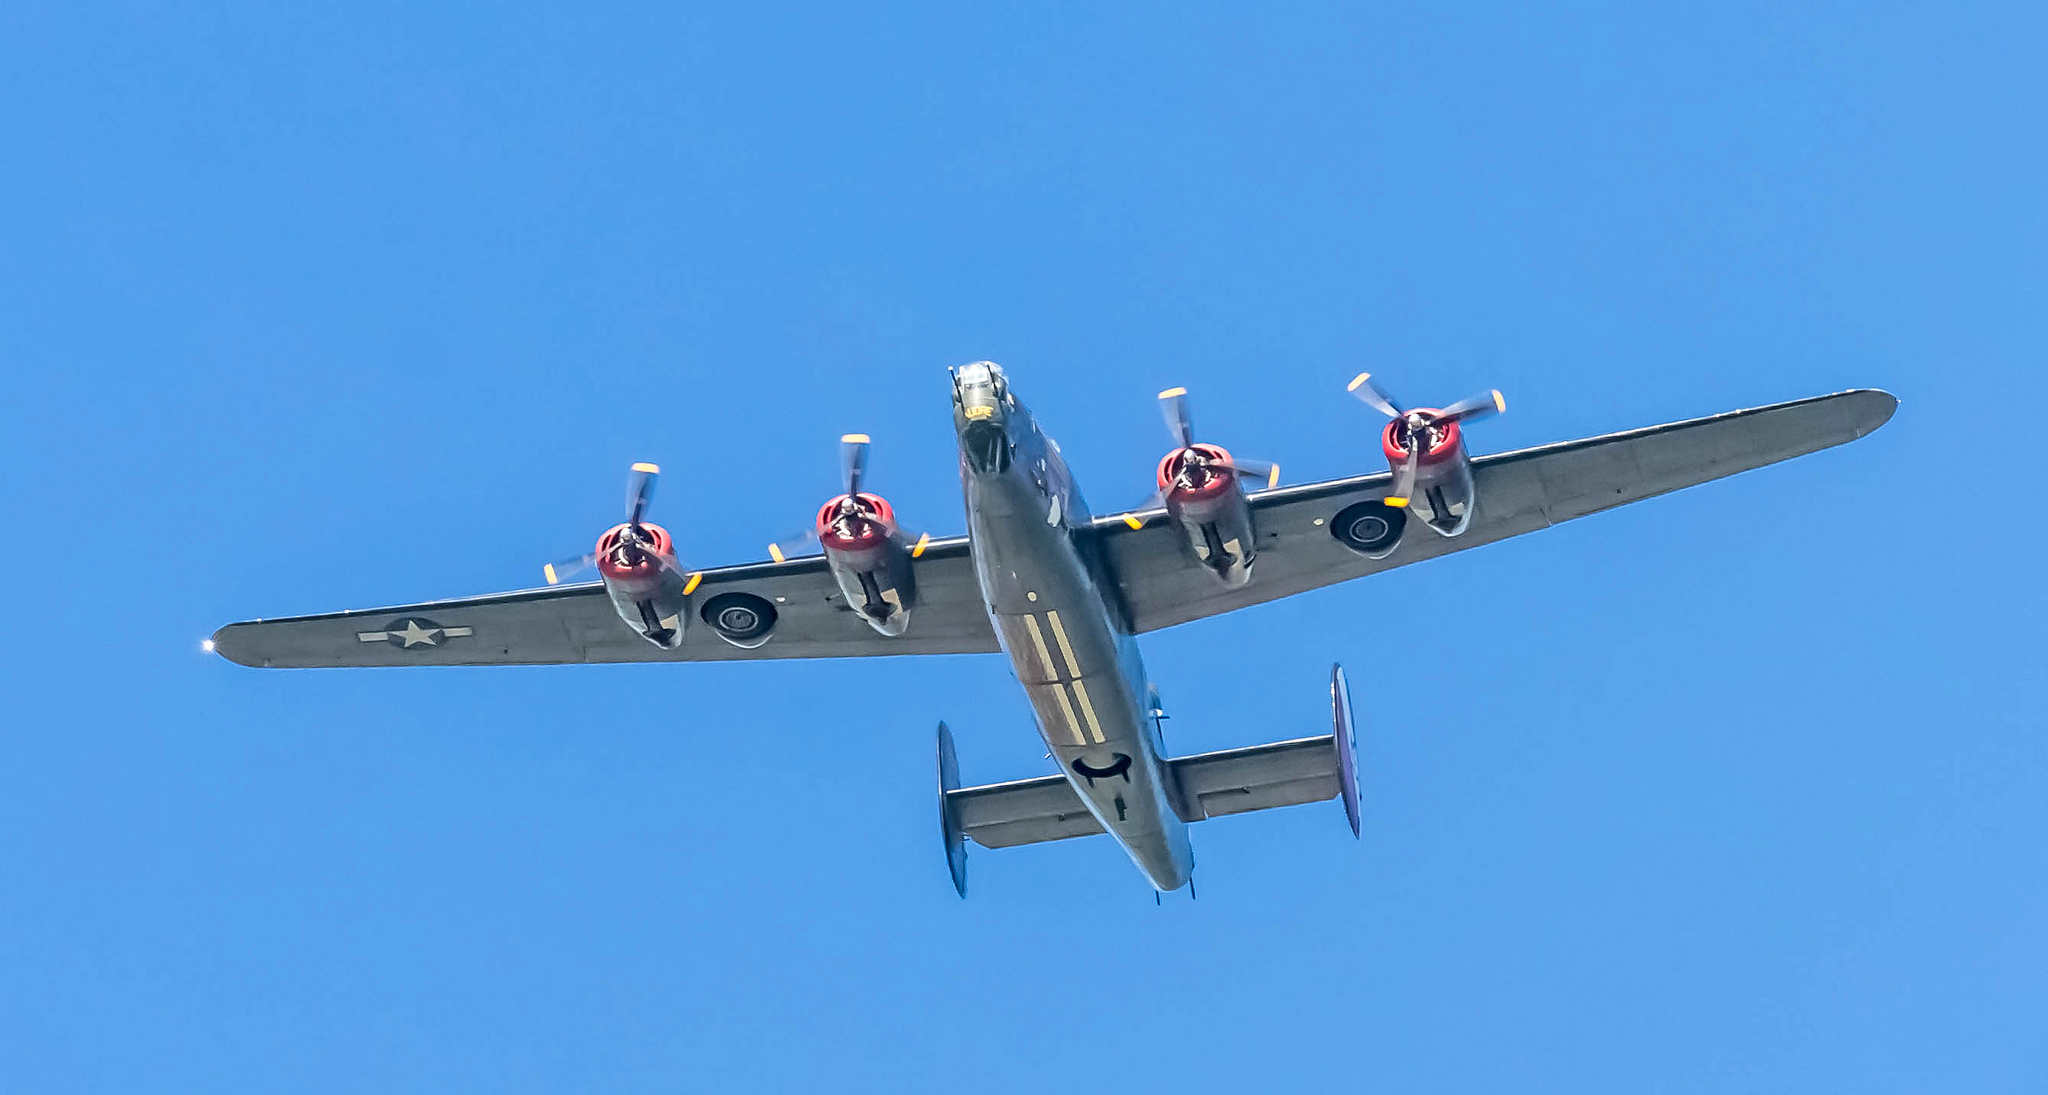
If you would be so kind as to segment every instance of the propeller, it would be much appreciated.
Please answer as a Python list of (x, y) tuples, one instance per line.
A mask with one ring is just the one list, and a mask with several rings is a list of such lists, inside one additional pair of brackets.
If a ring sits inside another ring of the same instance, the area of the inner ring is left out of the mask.
[(1371, 382), (1370, 373), (1361, 373), (1346, 386), (1349, 392), (1363, 403), (1398, 423), (1395, 437), (1406, 453), (1395, 467), (1389, 493), (1383, 500), (1388, 506), (1405, 507), (1412, 499), (1422, 455), (1440, 441), (1442, 431), (1450, 425), (1480, 419), (1505, 410), (1504, 396), (1496, 389), (1469, 397), (1440, 410), (1407, 410)]
[(660, 469), (653, 463), (640, 462), (632, 465), (629, 474), (627, 497), (627, 523), (637, 532), (641, 531), (643, 517), (651, 500)]
[[(1200, 486), (1208, 481), (1209, 476), (1223, 474), (1236, 475), (1247, 490), (1270, 489), (1278, 484), (1279, 467), (1276, 463), (1232, 456), (1227, 460), (1220, 460), (1195, 445), (1189, 397), (1186, 387), (1173, 387), (1159, 393), (1160, 409), (1169, 430), (1177, 444), (1177, 462), (1172, 466), (1170, 481), (1178, 481), (1190, 486)], [(1164, 506), (1164, 495), (1157, 490), (1142, 504), (1122, 519), (1134, 528), (1142, 527), (1143, 521), (1135, 514), (1147, 510), (1155, 510)]]
[(1277, 486), (1279, 467), (1276, 463), (1232, 456), (1228, 462), (1215, 460), (1195, 447), (1187, 388), (1177, 387), (1162, 391), (1159, 395), (1161, 409), (1170, 431), (1180, 446), (1182, 459), (1176, 473), (1198, 467), (1203, 470), (1236, 475), (1254, 489)]
[[(660, 470), (654, 463), (638, 462), (630, 467), (626, 497), (626, 521), (612, 552), (628, 565), (635, 565), (643, 558), (651, 558), (665, 569), (679, 570), (673, 561), (654, 548), (655, 538), (644, 525), (644, 517), (652, 498)], [(593, 551), (545, 564), (543, 570), (548, 585), (558, 585), (595, 565), (601, 556)]]
[[(862, 432), (842, 435), (840, 461), (842, 491), (829, 524), (840, 529), (851, 539), (858, 537), (864, 525), (881, 527), (890, 538), (912, 545), (912, 557), (920, 557), (931, 539), (929, 534), (920, 533), (913, 537), (898, 522), (885, 517), (861, 497), (872, 439)], [(818, 529), (812, 528), (767, 545), (771, 558), (779, 563), (794, 555), (807, 554), (819, 543)]]
[(864, 433), (844, 434), (841, 439), (841, 456), (842, 482), (844, 493), (850, 496), (859, 495), (867, 464), (867, 455), (872, 442), (870, 436)]
[(1170, 431), (1180, 446), (1184, 448), (1193, 444), (1193, 435), (1190, 406), (1186, 387), (1174, 387), (1159, 393), (1160, 408)]

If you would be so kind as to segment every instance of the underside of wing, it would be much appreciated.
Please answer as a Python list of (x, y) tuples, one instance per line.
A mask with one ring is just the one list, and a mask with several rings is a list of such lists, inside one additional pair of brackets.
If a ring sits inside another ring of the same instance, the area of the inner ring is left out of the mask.
[[(916, 596), (907, 630), (897, 637), (880, 635), (848, 604), (821, 556), (706, 570), (692, 586), (680, 646), (668, 650), (645, 640), (623, 623), (599, 582), (384, 608), (229, 624), (214, 635), (213, 650), (242, 665), (270, 668), (537, 664), (738, 660), (993, 652), (999, 648), (981, 600), (964, 539), (934, 541), (914, 566)], [(763, 629), (742, 646), (720, 635), (721, 621), (744, 617)], [(735, 606), (744, 608), (747, 616), (720, 615)]]
[(1858, 390), (1473, 459), (1471, 465), (1477, 514), (1460, 536), (1442, 537), (1412, 521), (1393, 550), (1375, 559), (1338, 537), (1340, 513), (1386, 496), (1392, 476), (1382, 473), (1264, 492), (1251, 497), (1257, 547), (1255, 577), (1244, 587), (1228, 588), (1190, 558), (1180, 529), (1161, 519), (1134, 530), (1119, 519), (1101, 519), (1094, 525), (1132, 630), (1144, 632), (1195, 620), (1491, 542), (1855, 440), (1883, 425), (1896, 408), (1897, 399), (1880, 390)]

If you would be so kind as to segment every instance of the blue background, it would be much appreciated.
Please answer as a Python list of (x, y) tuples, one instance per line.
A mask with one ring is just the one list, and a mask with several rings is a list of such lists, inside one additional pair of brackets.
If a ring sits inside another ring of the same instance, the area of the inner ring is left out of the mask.
[[(1305, 5), (1253, 16), (1233, 5), (789, 7), (136, 5), (27, 3), (0, 10), (0, 361), (0, 499), (17, 565), (0, 635), (0, 1084), (10, 1091), (821, 1090), (2040, 1091), (2048, 1081), (2039, 413), (2048, 243), (2041, 18), (2035, 5)], [(1146, 638), (1181, 752), (1318, 732), (1331, 660), (1350, 667), (1365, 724), (1366, 839), (1355, 845), (1329, 803), (1200, 826), (1201, 899), (1154, 902), (1120, 851), (1100, 840), (975, 855), (969, 902), (947, 886), (932, 804), (931, 725), (952, 722), (970, 782), (1045, 771), (1022, 697), (1000, 658), (430, 671), (255, 672), (200, 653), (221, 622), (523, 587), (614, 520), (630, 460), (667, 468), (656, 510), (697, 566), (755, 559), (830, 493), (839, 433), (872, 432), (875, 481), (908, 519), (945, 534), (962, 529), (943, 368), (982, 356), (1004, 362), (1104, 512), (1142, 499), (1166, 442), (1153, 394), (1187, 384), (1204, 434), (1306, 481), (1375, 469), (1374, 418), (1341, 390), (1364, 367), (1416, 402), (1504, 388), (1510, 413), (1474, 430), (1495, 451), (1868, 384), (1905, 400), (1892, 425), (1854, 445), (1480, 550)]]

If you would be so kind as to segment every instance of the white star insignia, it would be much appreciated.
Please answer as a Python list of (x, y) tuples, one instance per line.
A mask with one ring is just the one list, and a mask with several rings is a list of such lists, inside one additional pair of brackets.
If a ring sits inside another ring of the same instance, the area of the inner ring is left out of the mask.
[(473, 635), (473, 629), (465, 626), (444, 627), (423, 619), (405, 618), (393, 622), (386, 630), (357, 632), (359, 642), (385, 642), (407, 649), (418, 647), (437, 647), (443, 639), (466, 637)]

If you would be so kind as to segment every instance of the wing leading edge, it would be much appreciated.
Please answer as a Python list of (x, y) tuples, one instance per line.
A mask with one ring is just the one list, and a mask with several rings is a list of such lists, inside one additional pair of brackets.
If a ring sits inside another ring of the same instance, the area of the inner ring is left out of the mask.
[(1255, 576), (1246, 587), (1227, 589), (1187, 558), (1177, 529), (1160, 519), (1132, 531), (1119, 516), (1094, 523), (1133, 631), (1145, 632), (1196, 620), (1492, 542), (1855, 440), (1888, 422), (1898, 402), (1889, 392), (1856, 390), (1472, 459), (1478, 515), (1463, 535), (1449, 539), (1412, 526), (1389, 556), (1373, 560), (1347, 547), (1332, 534), (1329, 522), (1344, 507), (1385, 496), (1392, 476), (1387, 472), (1261, 492), (1250, 499), (1259, 544)]

